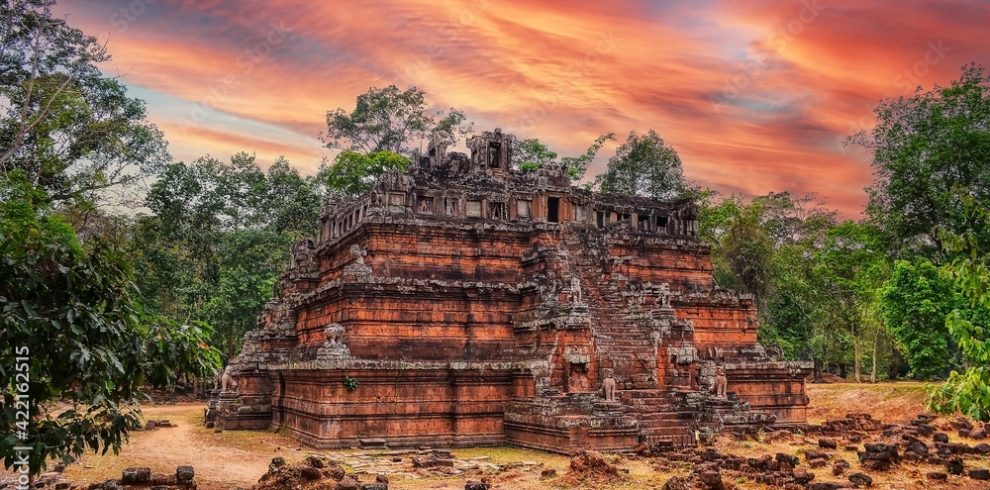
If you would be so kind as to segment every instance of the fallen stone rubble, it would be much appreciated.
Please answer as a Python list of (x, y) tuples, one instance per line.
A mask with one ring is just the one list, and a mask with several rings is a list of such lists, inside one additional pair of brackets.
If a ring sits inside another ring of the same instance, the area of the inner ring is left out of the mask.
[[(132, 467), (124, 469), (120, 479), (111, 479), (86, 485), (81, 485), (68, 481), (60, 472), (65, 469), (63, 465), (57, 465), (55, 471), (42, 474), (34, 478), (29, 486), (33, 489), (76, 490), (119, 490), (145, 488), (156, 490), (195, 490), (197, 486), (194, 480), (195, 472), (192, 466), (178, 466), (173, 474), (164, 474), (154, 473), (149, 467)], [(18, 488), (14, 483), (5, 484), (0, 483), (0, 490), (5, 490)]]
[(617, 483), (626, 480), (625, 472), (615, 464), (617, 457), (613, 456), (607, 456), (595, 451), (582, 451), (571, 459), (567, 473), (562, 478), (562, 483), (573, 485), (588, 485)]
[[(940, 424), (936, 418), (923, 414), (906, 424), (883, 424), (866, 414), (851, 414), (843, 418), (827, 421), (819, 426), (769, 430), (762, 435), (764, 441), (784, 442), (795, 448), (793, 452), (786, 451), (747, 457), (722, 452), (714, 447), (691, 448), (667, 452), (658, 457), (647, 456), (657, 471), (691, 469), (687, 475), (670, 478), (664, 486), (664, 490), (729, 490), (746, 487), (747, 482), (794, 490), (829, 490), (873, 487), (875, 478), (891, 471), (907, 471), (921, 482), (990, 481), (990, 469), (984, 467), (990, 452), (990, 443), (959, 440), (954, 431), (962, 430), (978, 434), (985, 430), (962, 419)], [(463, 477), (465, 490), (489, 490), (493, 488), (511, 488), (511, 480), (527, 473), (537, 472), (541, 479), (556, 485), (592, 487), (622, 483), (629, 480), (628, 470), (621, 466), (624, 457), (585, 450), (573, 457), (565, 474), (558, 476), (556, 471), (537, 462), (491, 463), (488, 457), (456, 458), (451, 451), (423, 447), (415, 449), (352, 453), (347, 456), (348, 471), (339, 462), (314, 453), (297, 463), (289, 464), (282, 456), (272, 459), (268, 470), (250, 490), (388, 490), (390, 476), (401, 479), (419, 476)], [(159, 490), (196, 489), (195, 472), (191, 466), (179, 466), (172, 475), (155, 474), (147, 467), (126, 468), (119, 479), (84, 485), (69, 483), (59, 473), (65, 466), (57, 465), (56, 471), (39, 476), (30, 487), (60, 490), (121, 490), (135, 488)], [(851, 452), (855, 454), (856, 467), (844, 458)], [(167, 427), (167, 421), (154, 421), (153, 427)], [(0, 482), (0, 490), (9, 490), (12, 486)]]
[[(935, 417), (923, 413), (906, 425), (880, 423), (868, 414), (850, 414), (840, 419), (829, 420), (820, 425), (791, 429), (772, 429), (764, 434), (763, 442), (795, 441), (792, 445), (801, 446), (801, 441), (818, 448), (801, 448), (797, 454), (779, 453), (746, 458), (730, 454), (723, 454), (713, 448), (689, 449), (666, 454), (665, 459), (690, 464), (694, 471), (687, 477), (671, 478), (664, 488), (668, 490), (683, 490), (687, 489), (716, 490), (729, 487), (729, 481), (747, 480), (775, 488), (822, 490), (846, 488), (866, 488), (874, 486), (874, 477), (869, 473), (882, 473), (891, 471), (908, 461), (911, 468), (923, 464), (941, 466), (944, 471), (930, 471), (916, 474), (932, 481), (947, 481), (952, 475), (973, 480), (990, 480), (990, 469), (967, 467), (967, 456), (990, 455), (990, 444), (980, 443), (972, 445), (956, 440), (946, 432), (954, 429), (980, 435), (984, 429), (965, 424), (965, 419), (956, 420), (945, 426), (934, 426)], [(847, 451), (856, 451), (859, 471), (853, 471), (851, 463), (837, 456), (840, 447)], [(657, 469), (670, 469), (665, 466)]]
[(379, 474), (374, 477), (374, 481), (361, 482), (357, 474), (348, 474), (338, 462), (315, 456), (309, 456), (299, 463), (289, 464), (281, 457), (272, 458), (269, 469), (250, 490), (388, 490), (388, 478), (383, 474)]
[(166, 419), (150, 419), (145, 422), (143, 429), (146, 430), (152, 430), (160, 428), (172, 428), (176, 427), (170, 420)]

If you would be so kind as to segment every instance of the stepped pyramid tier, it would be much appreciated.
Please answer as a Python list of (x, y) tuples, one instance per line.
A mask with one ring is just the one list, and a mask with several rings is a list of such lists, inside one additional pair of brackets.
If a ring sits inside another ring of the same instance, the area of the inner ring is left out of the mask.
[(470, 156), (433, 147), (404, 173), (387, 174), (365, 195), (328, 204), (321, 215), (319, 237), (295, 244), (290, 268), (278, 281), (276, 298), (269, 303), (231, 366), (232, 381), (211, 400), (208, 422), (229, 429), (279, 428), (316, 447), (515, 445), (567, 453), (587, 448), (625, 452), (644, 445), (661, 448), (693, 444), (697, 434), (753, 429), (765, 424), (804, 424), (807, 401), (804, 383), (810, 364), (784, 361), (758, 344), (753, 298), (715, 287), (708, 247), (697, 238), (698, 207), (689, 200), (669, 201), (602, 195), (572, 185), (566, 168), (547, 166), (527, 172), (512, 166), (513, 137), (496, 130), (469, 139)]

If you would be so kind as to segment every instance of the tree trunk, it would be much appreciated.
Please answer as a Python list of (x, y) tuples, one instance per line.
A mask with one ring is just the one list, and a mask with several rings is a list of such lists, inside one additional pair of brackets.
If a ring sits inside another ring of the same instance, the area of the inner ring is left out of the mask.
[(854, 336), (853, 342), (854, 350), (854, 378), (857, 383), (862, 383), (861, 374), (861, 344), (858, 338)]
[(826, 341), (823, 346), (821, 359), (820, 366), (818, 366), (818, 381), (822, 381), (821, 378), (821, 372), (828, 370), (828, 339), (826, 336)]
[(877, 353), (878, 349), (879, 329), (875, 329), (873, 346), (872, 359), (871, 379), (871, 383), (876, 383), (877, 381), (876, 375), (877, 371)]
[(234, 332), (233, 334), (234, 327), (228, 326), (226, 333), (226, 344), (227, 364), (229, 364), (233, 357), (233, 348), (234, 350), (233, 341)]

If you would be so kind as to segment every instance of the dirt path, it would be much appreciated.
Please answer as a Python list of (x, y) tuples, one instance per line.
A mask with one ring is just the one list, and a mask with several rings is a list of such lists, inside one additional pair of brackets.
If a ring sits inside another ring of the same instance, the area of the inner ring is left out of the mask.
[(871, 384), (859, 383), (808, 384), (806, 390), (810, 400), (808, 418), (810, 423), (820, 423), (827, 419), (840, 418), (850, 412), (869, 412), (874, 418), (894, 423), (907, 422), (919, 413), (927, 411), (926, 403), (928, 398), (927, 382), (903, 381)]
[[(265, 472), (272, 457), (280, 452), (296, 452), (291, 449), (299, 446), (290, 439), (270, 432), (230, 432), (216, 433), (201, 426), (202, 404), (178, 404), (167, 406), (149, 406), (142, 409), (147, 419), (168, 419), (177, 426), (133, 433), (120, 455), (99, 456), (87, 454), (66, 470), (67, 477), (78, 482), (94, 482), (119, 477), (123, 469), (130, 466), (149, 466), (156, 472), (172, 474), (178, 465), (190, 465), (194, 467), (199, 488), (208, 490), (217, 489), (228, 490), (237, 486), (251, 486)], [(287, 460), (293, 455), (286, 454)]]

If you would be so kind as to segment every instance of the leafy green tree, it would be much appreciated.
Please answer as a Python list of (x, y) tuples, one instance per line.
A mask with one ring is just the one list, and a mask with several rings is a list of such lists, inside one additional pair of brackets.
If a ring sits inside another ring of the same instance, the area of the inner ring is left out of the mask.
[(871, 132), (858, 135), (855, 139), (873, 149), (874, 184), (868, 189), (869, 197), (867, 212), (870, 218), (886, 235), (891, 250), (899, 250), (900, 255), (918, 253), (933, 256), (943, 252), (936, 226), (960, 233), (975, 229), (963, 210), (957, 188), (965, 188), (969, 196), (984, 204), (990, 203), (990, 118), (990, 83), (982, 67), (971, 65), (964, 68), (961, 77), (946, 87), (936, 86), (928, 90), (918, 90), (913, 96), (883, 101), (875, 110), (877, 123)]
[(818, 290), (815, 286), (811, 265), (800, 249), (793, 247), (778, 252), (774, 256), (774, 273), (772, 280), (773, 294), (766, 298), (759, 334), (760, 341), (767, 345), (778, 345), (789, 359), (811, 359), (815, 361), (815, 374), (819, 375), (827, 353), (824, 348), (828, 344), (819, 341), (829, 334), (822, 329), (820, 320), (822, 311)]
[(314, 178), (306, 178), (300, 175), (285, 158), (280, 157), (269, 168), (266, 175), (267, 183), (267, 206), (268, 222), (276, 233), (299, 233), (313, 230), (318, 219), (321, 202), (320, 189), (325, 185)]
[(951, 281), (940, 274), (938, 268), (928, 260), (919, 258), (913, 262), (900, 260), (895, 263), (891, 277), (881, 292), (881, 311), (887, 325), (905, 353), (910, 368), (916, 376), (927, 378), (944, 375), (955, 363), (955, 346), (945, 325), (945, 318), (958, 304), (956, 291)]
[[(185, 370), (195, 373), (216, 369), (216, 352), (201, 343), (202, 337), (191, 333), (174, 332), (144, 323), (130, 268), (121, 251), (97, 235), (81, 243), (70, 225), (51, 210), (51, 200), (42, 189), (33, 185), (22, 170), (0, 175), (0, 283), (0, 369), (4, 409), (0, 413), (0, 453), (8, 469), (16, 462), (15, 446), (30, 446), (30, 470), (37, 473), (48, 459), (76, 457), (88, 449), (96, 451), (117, 451), (138, 419), (137, 391), (142, 382), (168, 386)], [(31, 418), (27, 421), (18, 419), (13, 408), (24, 382)], [(23, 365), (30, 380), (19, 380), (15, 374), (24, 372)], [(161, 336), (168, 336), (167, 342), (155, 342)]]
[(358, 195), (371, 189), (382, 175), (390, 171), (403, 171), (410, 163), (409, 159), (397, 153), (389, 151), (379, 151), (368, 154), (364, 154), (346, 149), (336, 157), (334, 164), (321, 173), (321, 177), (330, 191), (351, 196)]
[(52, 0), (0, 0), (0, 99), (5, 101), (0, 110), (0, 166), (4, 171), (23, 170), (31, 182), (44, 188), (53, 201), (60, 203), (83, 201), (101, 203), (109, 200), (131, 202), (124, 190), (125, 185), (139, 182), (167, 160), (166, 146), (160, 131), (146, 120), (144, 102), (127, 97), (126, 90), (117, 80), (103, 76), (96, 64), (110, 60), (103, 45), (52, 14)]
[[(721, 285), (754, 294), (761, 304), (771, 290), (775, 254), (787, 247), (797, 247), (806, 252), (816, 245), (834, 225), (834, 212), (810, 205), (812, 196), (795, 197), (784, 193), (772, 193), (754, 198), (749, 205), (744, 205), (738, 197), (723, 200), (716, 204), (703, 205), (701, 235), (712, 243), (715, 266)], [(807, 254), (801, 254), (802, 259), (810, 258)]]
[(726, 286), (755, 295), (758, 303), (762, 303), (770, 286), (770, 269), (774, 243), (763, 227), (761, 221), (763, 208), (757, 201), (749, 206), (743, 207), (729, 219), (725, 235), (721, 239), (719, 248), (724, 256), (734, 281)]
[(726, 240), (732, 226), (737, 222), (737, 218), (746, 206), (739, 195), (724, 196), (711, 189), (705, 189), (699, 192), (697, 202), (699, 206), (699, 237), (711, 247), (711, 257), (713, 268), (713, 275), (715, 283), (721, 287), (732, 288), (740, 287), (741, 282), (733, 270), (730, 258), (723, 247), (723, 240)]
[(203, 322), (194, 322), (190, 324), (183, 324), (164, 316), (143, 314), (141, 318), (141, 326), (143, 331), (145, 359), (142, 364), (145, 382), (154, 386), (169, 388), (182, 378), (199, 379), (213, 377), (222, 364), (220, 352), (209, 344), (214, 331), (211, 326)]
[(610, 158), (605, 172), (597, 177), (596, 185), (601, 192), (625, 195), (647, 196), (658, 199), (669, 200), (693, 194), (693, 191), (684, 178), (681, 160), (675, 150), (666, 144), (656, 132), (651, 130), (643, 136), (632, 131), (624, 143), (617, 149), (615, 155)]
[(960, 198), (969, 221), (978, 227), (960, 234), (944, 230), (942, 236), (946, 248), (955, 255), (955, 259), (943, 266), (943, 270), (950, 276), (963, 298), (967, 309), (957, 308), (950, 312), (946, 319), (946, 325), (950, 334), (962, 351), (965, 368), (959, 371), (952, 371), (945, 383), (933, 390), (930, 402), (933, 409), (943, 413), (959, 412), (979, 420), (990, 421), (990, 243), (985, 239), (984, 231), (990, 224), (990, 209), (964, 193)]
[(562, 157), (560, 161), (567, 171), (570, 178), (576, 181), (584, 178), (588, 168), (598, 153), (607, 141), (614, 140), (614, 133), (606, 133), (608, 134), (599, 135), (583, 154), (576, 156), (572, 156)]
[(236, 230), (223, 233), (220, 238), (220, 258), (216, 264), (218, 276), (215, 281), (207, 284), (205, 301), (196, 312), (198, 317), (217, 327), (214, 345), (222, 346), (228, 359), (232, 358), (239, 349), (243, 335), (255, 327), (257, 318), (266, 303), (271, 299), (278, 276), (285, 271), (289, 260), (288, 251), (292, 242), (292, 235), (275, 233), (271, 230), (261, 229), (257, 230)]
[(517, 164), (518, 168), (525, 171), (531, 171), (551, 164), (560, 165), (567, 171), (570, 178), (574, 180), (580, 180), (586, 172), (588, 167), (606, 142), (614, 139), (614, 135), (611, 133), (598, 136), (595, 140), (583, 154), (575, 156), (567, 156), (558, 158), (558, 153), (552, 150), (544, 143), (537, 139), (526, 139), (517, 141), (513, 149), (513, 159)]
[[(880, 324), (875, 304), (878, 298), (876, 293), (888, 276), (888, 263), (878, 240), (879, 234), (873, 227), (852, 221), (847, 221), (829, 230), (822, 245), (814, 258), (814, 271), (819, 292), (826, 307), (820, 312), (831, 328), (842, 330), (852, 346), (851, 356), (854, 368), (854, 380), (861, 382), (863, 351), (868, 336), (872, 337), (874, 348), (879, 344)], [(874, 349), (872, 379), (876, 379), (876, 354)]]
[(425, 92), (415, 87), (403, 90), (392, 84), (384, 88), (372, 87), (365, 93), (357, 97), (355, 108), (349, 112), (340, 107), (326, 114), (327, 130), (322, 139), (329, 148), (340, 148), (368, 154), (384, 151), (409, 155), (416, 149), (421, 150), (427, 139), (433, 139), (439, 143), (452, 145), (458, 136), (470, 132), (470, 127), (463, 112), (453, 109), (446, 112), (429, 110)]
[(812, 196), (794, 196), (785, 192), (758, 196), (747, 205), (737, 196), (721, 197), (711, 191), (701, 191), (700, 195), (700, 237), (710, 244), (715, 279), (718, 285), (754, 294), (761, 324), (760, 339), (765, 345), (779, 345), (788, 358), (813, 359), (818, 377), (824, 369), (852, 364), (854, 372), (859, 374), (867, 340), (874, 340), (874, 379), (883, 353), (876, 352), (885, 339), (873, 306), (872, 292), (885, 276), (886, 260), (876, 243), (876, 232), (871, 228), (852, 222), (836, 225), (834, 212), (816, 205)]
[(141, 288), (150, 311), (188, 325), (201, 321), (213, 326), (211, 344), (220, 348), (228, 359), (238, 351), (243, 334), (252, 328), (258, 315), (273, 293), (274, 284), (288, 262), (291, 242), (315, 232), (321, 183), (315, 178), (301, 177), (283, 158), (278, 160), (264, 173), (251, 155), (239, 153), (227, 164), (211, 158), (202, 158), (189, 164), (177, 163), (167, 166), (150, 190), (146, 201), (155, 216), (143, 217), (135, 224), (134, 261), (142, 279)]
[(518, 164), (518, 168), (525, 171), (532, 171), (555, 162), (558, 157), (557, 153), (551, 150), (548, 146), (538, 139), (532, 138), (518, 141), (513, 149), (513, 158)]

